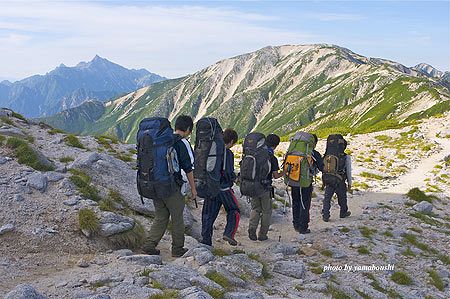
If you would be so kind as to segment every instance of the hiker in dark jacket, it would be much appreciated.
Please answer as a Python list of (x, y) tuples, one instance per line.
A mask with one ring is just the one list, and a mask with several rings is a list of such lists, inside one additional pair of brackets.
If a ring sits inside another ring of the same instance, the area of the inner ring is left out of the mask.
[[(352, 213), (348, 210), (347, 199), (347, 191), (352, 193), (352, 174), (351, 157), (343, 152), (341, 153), (344, 159), (343, 168), (338, 170), (342, 173), (342, 179), (336, 183), (332, 184), (325, 184), (325, 191), (323, 203), (322, 216), (324, 221), (328, 223), (330, 216), (331, 200), (333, 195), (336, 193), (338, 199), (338, 203), (340, 207), (340, 218), (344, 218), (349, 217)], [(341, 137), (343, 141), (344, 145), (342, 152), (346, 148), (347, 142)], [(325, 157), (327, 153), (323, 156)]]
[[(272, 179), (276, 179), (282, 177), (285, 172), (280, 170), (278, 161), (274, 154), (274, 150), (280, 144), (280, 136), (273, 134), (269, 134), (266, 138), (266, 143), (270, 156), (271, 171), (268, 176), (267, 179), (266, 191), (260, 197), (251, 197), (251, 209), (248, 232), (249, 238), (254, 241), (258, 240), (260, 241), (264, 241), (268, 239), (267, 233), (268, 233), (270, 226), (272, 211), (272, 202), (273, 194)], [(260, 229), (258, 235), (256, 235), (256, 231), (259, 224), (260, 224)]]
[[(310, 233), (309, 225), (310, 219), (310, 212), (311, 200), (313, 188), (313, 185), (311, 181), (311, 185), (307, 187), (291, 187), (292, 192), (293, 224), (295, 230), (301, 234), (305, 234)], [(314, 150), (312, 152), (313, 163), (312, 168), (312, 175), (316, 175), (317, 169), (323, 172), (323, 166), (324, 166), (322, 157), (318, 151)], [(317, 145), (318, 139), (316, 135), (312, 134), (315, 140), (314, 147)]]
[(180, 170), (174, 174), (175, 180), (178, 186), (176, 191), (168, 198), (161, 200), (153, 200), (155, 208), (155, 217), (146, 241), (143, 247), (144, 252), (151, 255), (159, 255), (160, 251), (156, 247), (166, 231), (170, 216), (172, 223), (172, 257), (180, 257), (188, 251), (184, 246), (184, 232), (185, 228), (183, 218), (184, 202), (184, 198), (180, 191), (181, 186), (184, 182), (182, 177), (181, 170), (185, 172), (189, 184), (191, 188), (192, 198), (195, 199), (197, 195), (196, 188), (193, 175), (194, 159), (193, 151), (189, 143), (186, 138), (191, 134), (193, 127), (193, 119), (189, 116), (182, 115), (177, 118), (175, 125), (174, 146), (178, 160)]
[(233, 191), (232, 187), (236, 177), (234, 170), (234, 156), (230, 148), (234, 146), (238, 139), (238, 134), (232, 129), (226, 129), (224, 132), (224, 141), (226, 148), (224, 160), (225, 165), (224, 165), (220, 180), (221, 189), (219, 193), (216, 197), (211, 199), (207, 198), (204, 201), (202, 212), (202, 243), (208, 245), (212, 245), (213, 226), (222, 205), (223, 205), (227, 214), (227, 221), (223, 235), (223, 239), (233, 246), (237, 246), (238, 242), (234, 238), (236, 232), (239, 224), (240, 216), (240, 212), (238, 202)]

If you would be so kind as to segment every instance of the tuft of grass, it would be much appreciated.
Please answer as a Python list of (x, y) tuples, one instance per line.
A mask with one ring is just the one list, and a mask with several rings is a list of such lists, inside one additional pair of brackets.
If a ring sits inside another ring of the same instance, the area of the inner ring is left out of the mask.
[(369, 295), (368, 295), (362, 291), (356, 290), (355, 291), (364, 299), (371, 299), (373, 298)]
[(444, 291), (445, 285), (443, 281), (436, 271), (431, 269), (427, 271), (431, 279), (431, 284), (435, 286), (440, 292)]
[(2, 122), (11, 126), (14, 126), (14, 123), (9, 117), (3, 116), (1, 117), (0, 118), (0, 119)]
[(26, 121), (28, 120), (22, 115), (16, 112), (13, 112), (12, 115), (12, 117), (14, 117), (21, 120)]
[(76, 135), (70, 134), (63, 138), (67, 145), (78, 148), (83, 149), (85, 149), (84, 145), (82, 144)]
[(263, 281), (260, 281), (260, 283), (264, 281), (273, 277), (271, 273), (270, 272), (269, 267), (267, 263), (263, 261), (259, 255), (254, 253), (249, 253), (247, 254), (249, 258), (258, 262), (262, 264), (263, 268), (262, 269), (262, 277)]
[(366, 247), (364, 246), (362, 246), (358, 248), (358, 253), (361, 254), (366, 254), (364, 255), (370, 254), (370, 250)]
[(207, 273), (205, 276), (209, 279), (215, 282), (221, 286), (226, 289), (229, 289), (231, 285), (229, 280), (223, 275), (217, 272), (218, 271), (212, 271), (214, 272)]
[(409, 248), (408, 246), (406, 250), (402, 252), (402, 255), (407, 256), (414, 257), (417, 255), (411, 250), (410, 246)]
[(79, 226), (81, 230), (86, 230), (94, 234), (98, 232), (99, 228), (99, 220), (97, 216), (93, 210), (87, 208), (83, 208), (78, 211), (78, 216)]
[(351, 230), (347, 227), (343, 227), (339, 229), (341, 231), (339, 232), (346, 233), (347, 233)]
[(230, 252), (221, 248), (213, 248), (212, 251), (213, 255), (216, 256), (221, 257), (230, 255)]
[(55, 128), (53, 128), (49, 130), (48, 133), (48, 134), (53, 135), (55, 135), (59, 133), (60, 134), (64, 134), (65, 132), (63, 130)]
[(119, 248), (136, 249), (141, 247), (146, 237), (146, 234), (144, 228), (141, 223), (135, 220), (135, 224), (134, 228), (128, 231), (118, 234), (114, 235), (109, 238), (114, 247)]
[(118, 209), (115, 206), (119, 205), (123, 206), (125, 203), (120, 194), (117, 190), (110, 189), (107, 197), (103, 199), (100, 200), (99, 204), (99, 208), (104, 211), (108, 211), (113, 212)]
[(315, 267), (310, 267), (309, 270), (313, 273), (319, 275), (323, 273), (323, 267), (317, 266)]
[(415, 187), (415, 188), (410, 189), (406, 195), (406, 196), (415, 201), (419, 202), (423, 201), (432, 202), (432, 198), (419, 189), (420, 188)]
[(209, 287), (210, 288), (206, 288), (206, 292), (212, 297), (215, 298), (220, 299), (224, 298), (225, 292), (225, 290), (222, 290)]
[(96, 189), (96, 187), (91, 184), (91, 179), (86, 173), (81, 170), (77, 169), (72, 169), (69, 171), (73, 174), (70, 178), (71, 182), (75, 185), (80, 193), (85, 197), (91, 199), (95, 201), (100, 201), (101, 199), (98, 189)]
[(377, 230), (376, 229), (372, 229), (366, 226), (360, 226), (359, 229), (362, 236), (366, 238), (371, 239), (373, 234), (377, 232)]
[(149, 277), (150, 273), (154, 272), (156, 270), (146, 268), (140, 272), (138, 276), (143, 277)]
[(54, 170), (54, 168), (41, 162), (40, 161), (37, 154), (27, 142), (28, 141), (15, 137), (11, 137), (7, 140), (6, 144), (8, 147), (14, 150), (14, 154), (20, 164), (23, 164), (31, 167), (36, 170), (43, 171), (49, 171)]
[(379, 136), (375, 136), (375, 139), (379, 141), (388, 142), (393, 139), (392, 138), (392, 137), (385, 135), (377, 135)]
[(408, 243), (426, 252), (437, 253), (437, 252), (435, 249), (431, 248), (426, 244), (418, 241), (416, 236), (412, 234), (407, 234), (407, 233), (403, 235), (403, 239), (405, 243)]
[(62, 163), (68, 163), (74, 161), (74, 158), (72, 157), (66, 156), (61, 158), (58, 160)]
[(155, 294), (151, 295), (148, 299), (175, 299), (179, 297), (179, 292), (176, 290), (163, 290), (163, 293), (161, 294)]
[(116, 153), (114, 156), (119, 159), (125, 162), (131, 162), (133, 161), (132, 156), (131, 154)]
[(333, 254), (331, 250), (327, 249), (325, 249), (320, 252), (323, 256), (329, 257), (332, 257)]
[(403, 285), (411, 285), (413, 282), (411, 278), (407, 273), (400, 271), (395, 271), (391, 276), (391, 280), (398, 284)]
[(355, 189), (362, 190), (360, 189), (365, 190), (371, 187), (367, 184), (368, 183), (362, 182), (354, 181), (352, 185), (353, 188)]
[(409, 215), (420, 220), (423, 222), (433, 226), (450, 229), (450, 225), (449, 223), (441, 222), (432, 217), (435, 214), (431, 214), (429, 215), (418, 212), (409, 213), (411, 214)]
[(341, 290), (335, 287), (331, 284), (328, 284), (326, 293), (328, 293), (334, 299), (351, 299), (351, 297), (346, 294)]
[(4, 144), (2, 143), (7, 139), (2, 135), (0, 135), (0, 146)]
[(370, 178), (378, 180), (382, 180), (386, 178), (384, 177), (383, 176), (368, 172), (363, 172), (359, 175), (366, 178)]

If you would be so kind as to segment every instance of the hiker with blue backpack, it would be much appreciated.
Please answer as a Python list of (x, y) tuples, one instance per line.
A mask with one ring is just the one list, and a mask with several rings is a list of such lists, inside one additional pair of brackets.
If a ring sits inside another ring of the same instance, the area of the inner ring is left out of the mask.
[(185, 183), (180, 171), (184, 171), (191, 189), (192, 199), (196, 199), (197, 193), (193, 175), (194, 159), (193, 151), (187, 139), (193, 129), (193, 121), (190, 116), (182, 115), (176, 118), (174, 134), (168, 119), (159, 117), (147, 118), (141, 121), (137, 135), (137, 160), (138, 164), (137, 181), (138, 190), (141, 197), (152, 199), (155, 209), (155, 215), (151, 229), (143, 246), (143, 252), (152, 255), (159, 255), (161, 251), (156, 248), (166, 231), (170, 217), (172, 224), (172, 257), (182, 257), (188, 251), (184, 246), (184, 229), (183, 212), (185, 207), (184, 196), (181, 192), (181, 186)]
[[(223, 235), (223, 240), (227, 241), (230, 245), (235, 246), (239, 244), (234, 237), (238, 228), (240, 217), (239, 205), (233, 190), (232, 187), (236, 178), (234, 170), (234, 155), (231, 149), (236, 143), (238, 140), (238, 135), (236, 131), (228, 128), (223, 133), (223, 140), (225, 147), (225, 149), (220, 170), (220, 189), (217, 195), (213, 197), (205, 197), (202, 212), (202, 239), (201, 243), (212, 246), (213, 226), (222, 205), (223, 205), (227, 215), (225, 229)], [(197, 156), (202, 155), (196, 146)], [(207, 125), (211, 125), (214, 121), (208, 121)], [(197, 124), (197, 132), (202, 125)], [(208, 155), (211, 156), (211, 146)]]
[(352, 193), (352, 176), (351, 157), (344, 152), (347, 146), (347, 142), (341, 134), (332, 134), (327, 137), (326, 151), (324, 155), (324, 168), (322, 176), (323, 185), (325, 186), (325, 191), (323, 203), (322, 216), (324, 221), (328, 223), (330, 216), (331, 200), (332, 196), (336, 193), (340, 210), (340, 218), (350, 217), (351, 213), (348, 209), (347, 200), (347, 191)]
[[(243, 158), (241, 162), (240, 177), (240, 188), (241, 194), (250, 197), (251, 209), (248, 231), (249, 240), (257, 241), (255, 240), (264, 241), (268, 239), (267, 235), (271, 224), (273, 190), (272, 183), (272, 179), (280, 178), (284, 175), (284, 171), (280, 171), (278, 161), (274, 154), (274, 150), (280, 144), (280, 137), (274, 134), (270, 134), (266, 137), (261, 133), (254, 132), (247, 135), (244, 140), (243, 147)], [(258, 225), (259, 231), (257, 236)]]
[(309, 225), (310, 219), (310, 212), (311, 200), (313, 189), (313, 179), (318, 170), (323, 171), (323, 160), (321, 155), (315, 149), (318, 139), (316, 135), (304, 132), (298, 132), (292, 137), (283, 165), (286, 170), (286, 175), (285, 182), (291, 187), (293, 215), (293, 225), (295, 230), (301, 234), (306, 234), (310, 233)]

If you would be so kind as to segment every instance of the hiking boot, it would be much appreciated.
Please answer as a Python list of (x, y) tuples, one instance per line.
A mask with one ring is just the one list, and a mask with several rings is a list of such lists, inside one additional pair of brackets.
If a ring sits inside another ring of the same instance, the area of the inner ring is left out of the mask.
[(297, 232), (299, 232), (300, 228), (298, 226), (294, 225), (294, 230)]
[(340, 218), (345, 218), (350, 216), (352, 214), (350, 213), (352, 212), (348, 211), (344, 214), (340, 214)]
[(264, 241), (268, 240), (268, 239), (267, 235), (263, 235), (265, 236), (258, 236), (258, 240), (260, 241)]
[(225, 235), (223, 236), (223, 240), (227, 241), (229, 244), (229, 245), (233, 246), (237, 246), (238, 244), (238, 242), (236, 240)]
[(324, 216), (322, 217), (324, 222), (329, 222), (330, 217), (328, 216)]
[(175, 251), (172, 251), (172, 257), (181, 257), (189, 250), (185, 248), (182, 248)]
[(311, 233), (310, 229), (302, 229), (298, 232), (301, 234), (307, 234)]
[(250, 230), (248, 230), (248, 235), (249, 239), (253, 241), (257, 241), (257, 238), (256, 231)]
[(143, 248), (143, 250), (142, 248), (143, 252), (149, 255), (160, 255), (160, 250), (155, 248)]

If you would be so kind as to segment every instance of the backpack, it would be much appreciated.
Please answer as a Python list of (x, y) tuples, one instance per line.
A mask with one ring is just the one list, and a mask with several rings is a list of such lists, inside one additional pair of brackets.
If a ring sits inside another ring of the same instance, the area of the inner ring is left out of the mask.
[(308, 187), (311, 185), (313, 177), (313, 159), (312, 154), (315, 144), (315, 139), (310, 133), (302, 132), (297, 132), (292, 138), (291, 136), (290, 144), (286, 153), (283, 165), (286, 172), (284, 179), (287, 185), (293, 187)]
[(267, 178), (271, 171), (270, 155), (265, 142), (265, 134), (253, 132), (247, 135), (244, 140), (243, 147), (243, 157), (240, 163), (240, 190), (242, 195), (253, 197), (257, 197), (263, 194), (267, 189), (269, 182)]
[(322, 176), (322, 180), (324, 185), (336, 185), (345, 180), (345, 169), (346, 157), (345, 150), (347, 145), (346, 141), (341, 134), (334, 134), (328, 136), (327, 140), (326, 151), (324, 157), (324, 168)]
[(223, 138), (223, 131), (216, 118), (206, 117), (199, 120), (196, 125), (196, 135), (194, 151), (195, 155), (195, 163), (193, 172), (195, 180), (198, 195), (203, 198), (213, 198), (219, 194), (220, 190), (220, 181), (222, 170), (224, 166), (225, 146)]
[(160, 199), (167, 198), (175, 192), (176, 187), (173, 173), (179, 171), (179, 169), (176, 152), (173, 148), (174, 141), (173, 131), (167, 118), (154, 117), (144, 119), (140, 122), (137, 134), (137, 188), (142, 200), (142, 197), (154, 199)]

